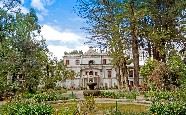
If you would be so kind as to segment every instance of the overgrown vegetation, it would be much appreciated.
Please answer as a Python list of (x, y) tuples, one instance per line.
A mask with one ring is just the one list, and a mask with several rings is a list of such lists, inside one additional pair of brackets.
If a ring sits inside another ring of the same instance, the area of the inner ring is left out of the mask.
[(74, 78), (74, 72), (67, 70), (65, 64), (64, 66), (63, 60), (58, 61), (55, 57), (53, 58), (52, 54), (48, 50), (45, 41), (40, 34), (41, 28), (38, 22), (38, 19), (34, 10), (35, 9), (30, 9), (29, 13), (24, 13), (19, 9), (17, 7), (21, 6), (20, 0), (10, 0), (12, 1), (1, 0), (2, 5), (0, 8), (0, 22), (1, 20), (0, 29), (0, 101), (7, 97), (16, 95), (18, 93), (24, 92), (35, 93), (38, 89), (38, 85), (44, 86), (45, 90), (50, 88), (55, 89), (57, 81), (63, 81), (69, 78)]
[[(144, 59), (148, 58), (150, 59), (152, 58), (158, 61), (158, 63), (167, 63), (173, 51), (179, 52), (180, 50), (184, 55), (185, 47), (185, 6), (186, 4), (184, 0), (175, 1), (173, 0), (160, 0), (162, 1), (154, 0), (106, 0), (90, 1), (82, 0), (78, 0), (76, 8), (77, 14), (81, 17), (85, 19), (88, 26), (83, 28), (89, 33), (89, 42), (98, 45), (102, 48), (107, 48), (112, 58), (113, 56), (113, 64), (116, 69), (118, 84), (122, 87), (123, 83), (127, 86), (128, 82), (127, 73), (127, 63), (128, 59), (133, 61), (134, 69), (134, 85), (137, 86), (139, 85), (139, 62), (140, 58)], [(167, 68), (164, 68), (164, 65), (160, 64), (159, 69), (163, 69), (167, 72)]]
[[(185, 10), (186, 2), (183, 0), (176, 1), (172, 0), (140, 0), (142, 1), (134, 0), (105, 0), (93, 1), (79, 0), (76, 9), (78, 15), (86, 20), (88, 27), (85, 27), (85, 30), (89, 32), (90, 36), (90, 42), (95, 43), (109, 50), (109, 54), (115, 59), (114, 67), (118, 67), (116, 69), (118, 84), (122, 87), (123, 83), (128, 84), (128, 79), (126, 73), (127, 67), (126, 59), (128, 52), (132, 52), (129, 59), (133, 59), (134, 69), (134, 85), (137, 86), (139, 85), (139, 73), (144, 79), (144, 83), (140, 85), (144, 94), (147, 99), (152, 101), (152, 104), (149, 110), (149, 114), (156, 114), (161, 115), (166, 114), (175, 115), (180, 114), (184, 114), (185, 98), (185, 81), (186, 77), (185, 50), (186, 43), (185, 38)], [(120, 93), (116, 94), (108, 92), (106, 94), (102, 93), (103, 97), (119, 98)], [(143, 57), (143, 59), (148, 59), (144, 66), (139, 70), (139, 57)]]
[[(1, 0), (3, 5), (0, 9), (0, 94), (0, 100), (3, 100), (7, 97), (15, 97), (11, 101), (1, 107), (0, 112), (4, 115), (40, 115), (63, 114), (81, 114), (98, 113), (104, 109), (105, 114), (147, 114), (170, 115), (186, 115), (186, 71), (185, 56), (186, 42), (185, 35), (186, 31), (185, 26), (185, 8), (186, 4), (185, 0), (126, 0), (106, 0), (90, 1), (78, 0), (76, 10), (78, 15), (86, 19), (89, 28), (84, 28), (90, 33), (91, 41), (95, 42), (103, 48), (107, 48), (110, 56), (113, 58), (112, 63), (116, 71), (119, 88), (129, 88), (128, 73), (128, 65), (134, 64), (134, 84), (136, 91), (124, 92), (101, 92), (101, 98), (108, 98), (121, 99), (119, 98), (135, 99), (139, 94), (138, 90), (139, 82), (139, 75), (143, 76), (145, 82), (141, 85), (144, 92), (144, 97), (152, 102), (148, 110), (144, 107), (138, 111), (133, 110), (134, 105), (130, 106), (130, 111), (122, 111), (118, 103), (114, 104), (96, 104), (93, 97), (86, 97), (84, 102), (78, 103), (72, 108), (68, 107), (57, 110), (44, 102), (50, 101), (63, 100), (76, 97), (73, 94), (65, 98), (60, 92), (53, 91), (49, 92), (38, 92), (38, 86), (43, 85), (42, 89), (55, 89), (57, 81), (63, 81), (67, 79), (74, 79), (75, 72), (67, 70), (63, 60), (58, 61), (56, 58), (48, 58), (51, 54), (48, 50), (44, 39), (39, 40), (36, 38), (42, 38), (40, 35), (41, 27), (38, 22), (37, 14), (32, 8), (27, 14), (23, 13), (18, 9), (17, 11), (15, 7), (21, 5), (19, 0), (13, 0), (9, 1)], [(139, 59), (140, 57), (149, 59), (143, 67), (139, 68)], [(82, 54), (82, 51), (75, 51), (64, 54)]]

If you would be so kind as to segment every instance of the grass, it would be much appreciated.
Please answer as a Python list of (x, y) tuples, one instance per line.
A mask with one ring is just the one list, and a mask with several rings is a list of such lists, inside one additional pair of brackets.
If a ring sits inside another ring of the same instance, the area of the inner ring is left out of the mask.
[[(145, 105), (133, 104), (124, 104), (118, 103), (118, 110), (122, 112), (133, 112), (137, 113), (146, 112), (148, 108), (149, 107)], [(64, 114), (73, 115), (73, 112), (76, 111), (76, 102), (67, 102), (69, 103), (65, 103), (53, 104), (51, 105), (56, 109), (57, 109), (60, 114), (61, 115), (66, 115)], [(115, 103), (96, 103), (95, 108), (96, 113), (98, 113), (102, 114), (106, 111), (114, 109), (116, 105)], [(94, 112), (93, 114), (95, 114)]]
[[(130, 111), (135, 112), (140, 112), (138, 113), (142, 112), (145, 112), (146, 111), (148, 107), (144, 105), (129, 104), (118, 104), (118, 110), (120, 110), (122, 112), (132, 112)], [(115, 108), (116, 104), (114, 103), (103, 103), (99, 104), (96, 104), (97, 109), (104, 110), (112, 109)]]

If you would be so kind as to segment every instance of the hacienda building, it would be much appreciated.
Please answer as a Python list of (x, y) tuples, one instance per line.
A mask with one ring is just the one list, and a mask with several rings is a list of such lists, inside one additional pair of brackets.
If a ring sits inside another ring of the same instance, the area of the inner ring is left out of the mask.
[[(118, 84), (116, 76), (116, 72), (111, 63), (112, 58), (109, 57), (106, 51), (102, 51), (98, 52), (99, 51), (93, 48), (91, 46), (88, 51), (82, 54), (68, 54), (64, 55), (63, 60), (64, 58), (64, 63), (66, 64), (67, 68), (76, 72), (76, 74), (75, 79), (71, 80), (66, 80), (63, 84), (62, 82), (63, 87), (70, 88), (87, 88), (87, 83), (90, 82), (96, 82), (97, 84), (96, 88), (113, 88), (117, 87)], [(129, 85), (133, 86), (134, 80), (134, 75), (133, 64), (129, 64), (131, 65), (128, 65), (129, 71), (128, 70), (129, 74), (128, 75)], [(144, 52), (140, 52), (140, 66), (142, 66), (147, 58), (147, 53), (143, 51)], [(143, 80), (141, 76), (139, 79), (139, 84), (141, 84), (142, 80)]]

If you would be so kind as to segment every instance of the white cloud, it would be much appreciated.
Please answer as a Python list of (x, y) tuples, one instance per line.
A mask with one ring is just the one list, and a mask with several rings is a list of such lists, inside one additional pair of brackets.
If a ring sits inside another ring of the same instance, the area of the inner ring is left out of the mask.
[(39, 20), (41, 21), (45, 20), (44, 19), (43, 15), (42, 15), (38, 13), (36, 14)]
[[(48, 45), (48, 47), (49, 51), (53, 53), (55, 57), (56, 56), (59, 59), (61, 59), (64, 54), (65, 51), (69, 52), (75, 50), (83, 50), (81, 51), (85, 52), (87, 51), (89, 47), (83, 43), (81, 43), (85, 38), (85, 37), (76, 33), (75, 33), (68, 31), (61, 31), (57, 28), (59, 27), (54, 27), (47, 25), (43, 25), (43, 27), (41, 29), (41, 34), (46, 41), (52, 41), (50, 40), (54, 41), (57, 40), (57, 41), (62, 43), (66, 43), (67, 44), (59, 45), (54, 45), (50, 43), (50, 45)], [(69, 42), (73, 43), (74, 46), (72, 48), (68, 46), (70, 44), (68, 44)]]
[(68, 48), (65, 46), (59, 46), (49, 45), (48, 47), (49, 51), (53, 53), (56, 58), (57, 56), (57, 59), (62, 59), (63, 55), (64, 57), (64, 53), (65, 51), (69, 52), (75, 50), (83, 50), (81, 51), (85, 52), (90, 48), (86, 45), (76, 46), (76, 48), (72, 49)]
[(22, 12), (26, 14), (27, 13), (29, 13), (29, 10), (26, 8), (22, 6), (20, 8)]
[(44, 10), (45, 10), (44, 5), (41, 0), (32, 0), (31, 5), (32, 7), (37, 9), (41, 11)]
[(24, 4), (24, 0), (21, 0), (21, 4)]
[(48, 9), (47, 11), (46, 6), (52, 5), (54, 2), (54, 0), (32, 0), (31, 2), (31, 6), (39, 11), (40, 12), (36, 15), (39, 15), (40, 18), (38, 19), (42, 21), (43, 20), (43, 16), (46, 16), (48, 13)]
[(48, 25), (43, 25), (43, 27), (41, 29), (41, 35), (43, 35), (43, 37), (47, 40), (62, 40), (64, 42), (70, 41), (74, 41), (74, 42), (78, 41), (82, 39), (84, 39), (84, 37), (76, 34), (72, 32), (66, 31), (60, 32), (62, 31), (60, 31), (55, 28)]

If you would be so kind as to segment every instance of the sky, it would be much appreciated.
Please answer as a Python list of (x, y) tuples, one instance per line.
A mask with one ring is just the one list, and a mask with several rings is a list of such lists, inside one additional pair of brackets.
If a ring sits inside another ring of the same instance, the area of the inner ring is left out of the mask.
[(41, 30), (41, 34), (46, 41), (47, 44), (49, 49), (53, 54), (53, 55), (59, 59), (61, 59), (64, 54), (64, 51), (71, 52), (69, 51), (76, 50), (81, 50), (84, 52), (88, 50), (88, 46), (84, 44), (86, 40), (85, 36), (86, 36), (85, 32), (79, 28), (82, 28), (85, 23), (85, 22), (82, 18), (78, 17), (73, 8), (76, 4), (76, 0), (21, 0), (22, 4), (21, 8), (24, 13), (28, 12), (30, 8), (34, 8), (36, 10), (39, 21), (39, 23), (42, 27)]

